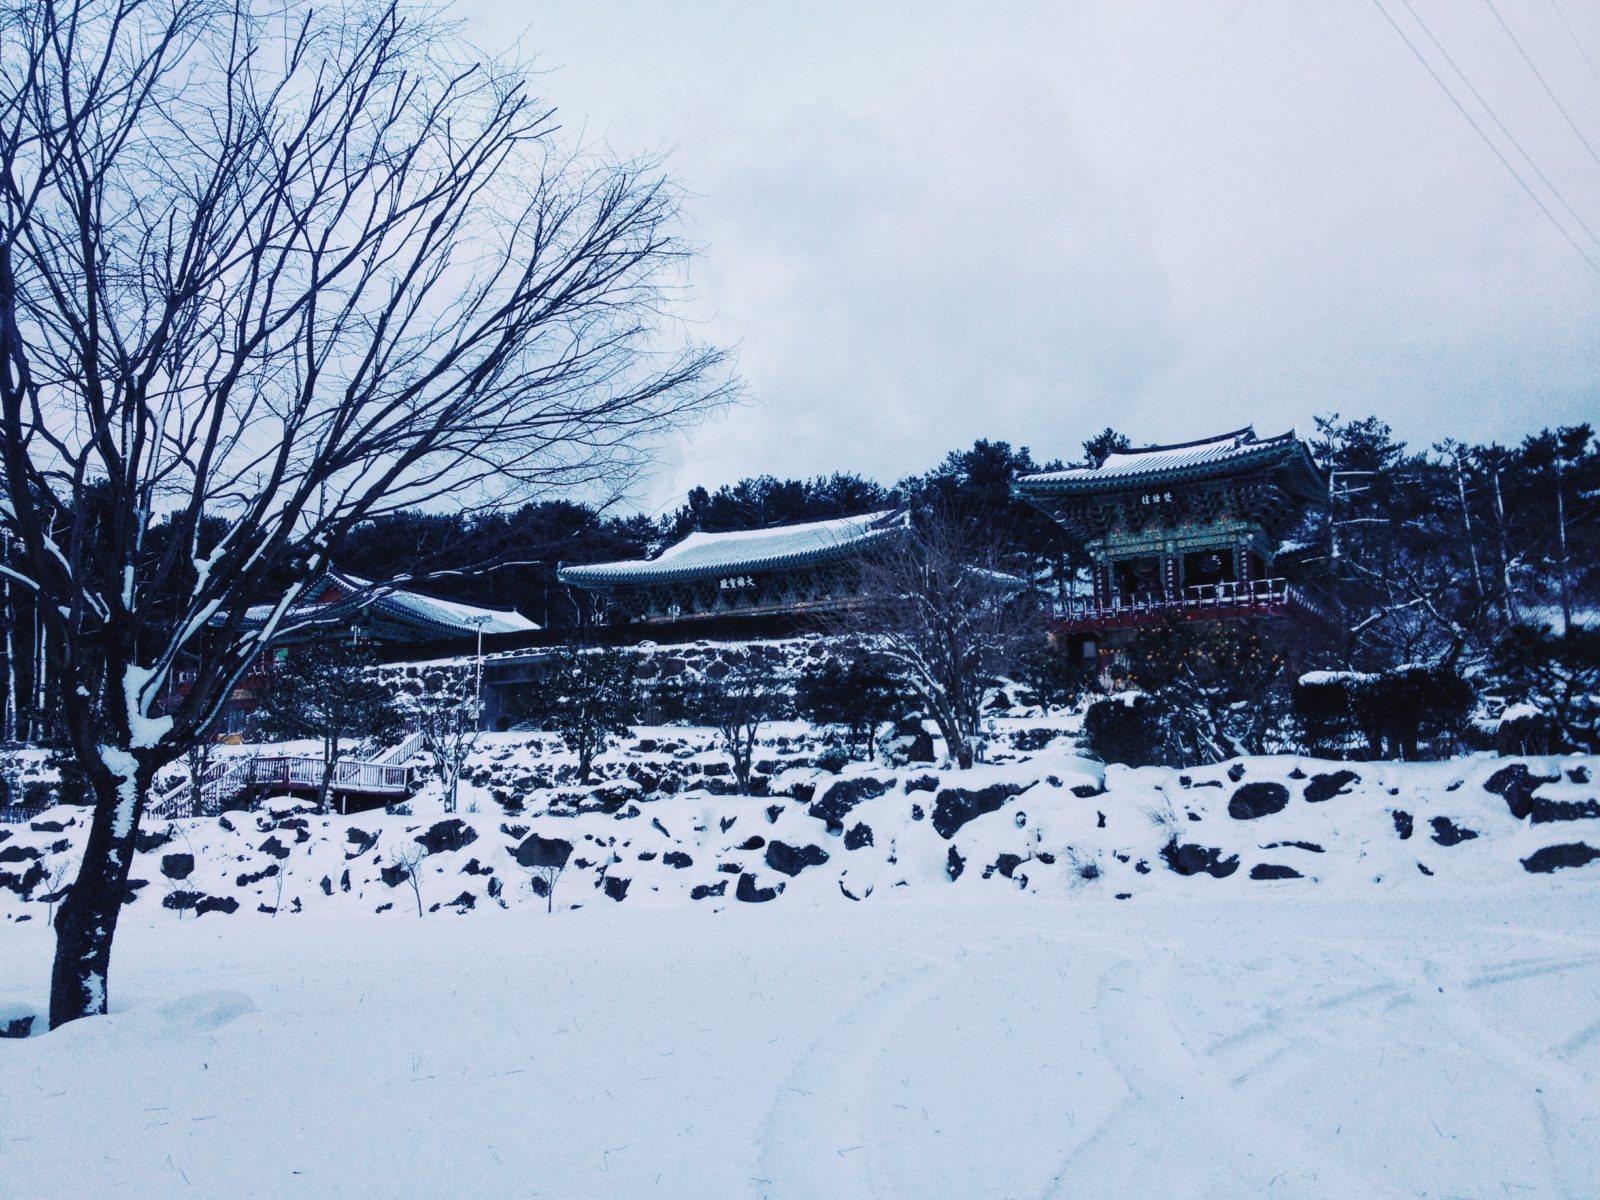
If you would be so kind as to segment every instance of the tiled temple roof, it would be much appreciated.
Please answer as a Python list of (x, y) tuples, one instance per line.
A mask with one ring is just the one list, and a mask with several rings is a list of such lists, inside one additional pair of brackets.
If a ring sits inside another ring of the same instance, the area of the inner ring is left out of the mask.
[(1126, 490), (1148, 483), (1217, 477), (1262, 467), (1287, 469), (1286, 480), (1293, 490), (1309, 498), (1326, 495), (1326, 476), (1315, 461), (1307, 444), (1292, 430), (1269, 438), (1257, 438), (1251, 426), (1230, 433), (1187, 443), (1154, 446), (1113, 453), (1098, 467), (1077, 467), (1019, 477), (1013, 485), (1016, 493), (1024, 497), (1069, 493), (1100, 493)]
[(665, 584), (690, 579), (796, 567), (845, 558), (900, 535), (907, 527), (906, 515), (890, 509), (855, 516), (755, 530), (718, 533), (694, 532), (650, 559), (560, 566), (557, 577), (563, 582), (584, 588)]
[[(489, 608), (425, 595), (402, 589), (375, 585), (372, 581), (330, 569), (302, 594), (308, 598), (323, 596), (330, 587), (342, 593), (344, 598), (322, 603), (304, 601), (291, 607), (285, 625), (340, 619), (359, 613), (372, 613), (437, 636), (473, 636), (481, 629), (484, 634), (537, 631), (538, 625), (514, 610)], [(246, 611), (246, 621), (252, 624), (265, 623), (273, 607), (269, 605), (255, 605)]]

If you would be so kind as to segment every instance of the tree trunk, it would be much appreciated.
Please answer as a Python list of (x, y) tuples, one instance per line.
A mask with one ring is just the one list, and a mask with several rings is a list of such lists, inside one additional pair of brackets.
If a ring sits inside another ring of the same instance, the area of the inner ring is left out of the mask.
[(104, 1014), (107, 1010), (107, 984), (111, 946), (124, 897), (135, 846), (139, 818), (154, 775), (154, 768), (139, 766), (131, 783), (135, 793), (131, 814), (118, 813), (124, 802), (121, 778), (97, 781), (94, 813), (79, 872), (55, 917), (56, 945), (50, 1000), (50, 1027), (54, 1029), (79, 1018)]
[(333, 780), (338, 758), (339, 740), (336, 736), (325, 739), (323, 777), (318, 798), (318, 812), (324, 814), (328, 812)]

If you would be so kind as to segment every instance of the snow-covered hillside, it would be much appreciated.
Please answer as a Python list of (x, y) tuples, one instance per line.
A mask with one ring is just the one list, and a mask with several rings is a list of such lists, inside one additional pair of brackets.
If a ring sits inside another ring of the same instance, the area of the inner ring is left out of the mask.
[[(319, 817), (302, 801), (269, 802), (262, 810), (155, 826), (144, 833), (130, 884), (132, 911), (162, 910), (171, 917), (293, 915), (319, 909), (407, 914), (549, 904), (515, 852), (532, 835), (569, 841), (574, 853), (553, 897), (557, 906), (762, 903), (771, 901), (864, 902), (901, 887), (953, 889), (958, 896), (1004, 888), (1042, 896), (1094, 893), (1132, 901), (1161, 890), (1250, 893), (1271, 889), (1475, 886), (1561, 871), (1600, 877), (1600, 763), (1575, 758), (1509, 761), (1487, 756), (1438, 764), (1338, 764), (1288, 757), (1257, 758), (1193, 770), (1105, 768), (1077, 756), (1072, 739), (1049, 725), (1015, 721), (995, 761), (964, 772), (855, 763), (836, 773), (818, 767), (800, 726), (769, 735), (755, 796), (738, 795), (707, 731), (648, 729), (602, 762), (602, 780), (580, 788), (547, 737), (507, 734), (491, 738), (472, 766), (460, 815)], [(0, 911), (9, 922), (44, 916), (69, 876), (85, 820), (63, 807), (26, 826), (0, 828)]]
[[(604, 758), (596, 783), (576, 785), (568, 758), (543, 734), (486, 738), (452, 817), (425, 791), (408, 814), (319, 817), (294, 801), (146, 830), (118, 936), (110, 1017), (0, 1045), (0, 1160), (14, 1195), (448, 1195), (854, 1197), (1590, 1196), (1600, 1156), (1600, 760), (1574, 758), (1351, 765), (1276, 756), (1193, 770), (1103, 768), (1078, 756), (1070, 731), (1044, 720), (1011, 720), (986, 763), (966, 772), (858, 763), (830, 772), (804, 726), (773, 727), (758, 757), (757, 796), (739, 796), (707, 730), (648, 729)], [(46, 918), (85, 828), (81, 811), (63, 807), (0, 834), (0, 1024), (43, 1010), (52, 948)], [(548, 913), (516, 851), (535, 835), (574, 844)], [(85, 1104), (98, 1113), (91, 1146), (78, 1131)]]

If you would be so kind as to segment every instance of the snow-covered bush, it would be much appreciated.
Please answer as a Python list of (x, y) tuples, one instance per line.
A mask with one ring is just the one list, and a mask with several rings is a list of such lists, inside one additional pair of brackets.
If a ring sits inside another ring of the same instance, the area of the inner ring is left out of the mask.
[(1453, 667), (1411, 665), (1381, 672), (1325, 671), (1302, 675), (1292, 690), (1293, 711), (1302, 744), (1308, 752), (1330, 757), (1391, 758), (1410, 761), (1455, 753), (1476, 698), (1470, 685)]

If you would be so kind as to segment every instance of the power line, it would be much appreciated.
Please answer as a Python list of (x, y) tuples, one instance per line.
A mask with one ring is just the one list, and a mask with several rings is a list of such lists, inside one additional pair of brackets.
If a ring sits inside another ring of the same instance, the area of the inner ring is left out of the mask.
[(1577, 35), (1560, 4), (1558, 0), (1551, 0), (1551, 5), (1588, 68), (1591, 74), (1600, 82), (1600, 71)]
[(1600, 264), (1571, 234), (1489, 136), (1428, 61), (1414, 42), (1384, 6), (1381, 0), (1374, 0), (1375, 5), (1456, 108), (1551, 223), (1596, 274), (1600, 276)]
[(1517, 151), (1523, 160), (1577, 224), (1599, 245), (1600, 237), (1578, 213), (1536, 163), (1512, 132), (1499, 117), (1489, 103), (1473, 84), (1414, 7), (1410, 0), (1400, 0), (1436, 49), (1505, 137)]
[(1600, 155), (1578, 126), (1506, 22), (1493, 0), (1484, 1), (1520, 55), (1533, 73), (1547, 95), (1595, 161), (1600, 165)]

